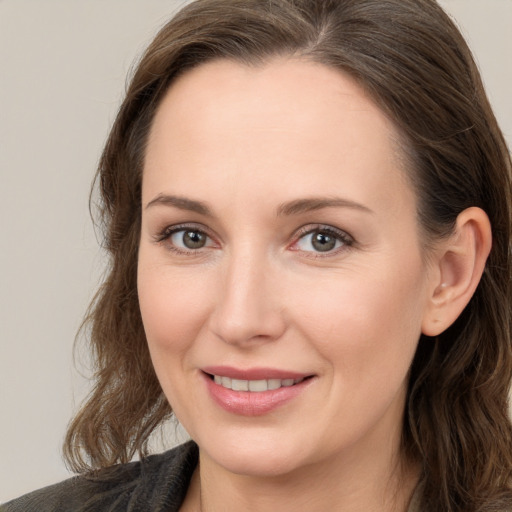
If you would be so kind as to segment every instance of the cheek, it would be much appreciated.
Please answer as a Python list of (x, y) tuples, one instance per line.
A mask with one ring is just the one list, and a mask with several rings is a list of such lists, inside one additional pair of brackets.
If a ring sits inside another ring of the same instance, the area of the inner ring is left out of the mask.
[(307, 294), (290, 293), (298, 325), (308, 339), (313, 340), (319, 353), (345, 375), (352, 374), (359, 378), (372, 366), (371, 371), (388, 375), (393, 374), (395, 364), (408, 369), (420, 335), (423, 312), (423, 289), (424, 275), (421, 264), (413, 265), (405, 263), (402, 267), (398, 265), (375, 268), (365, 268), (363, 272), (340, 275), (332, 274), (322, 282), (318, 282), (314, 287), (309, 286)]
[(139, 263), (138, 280), (138, 293), (142, 318), (149, 346), (151, 352), (169, 352), (178, 353), (187, 349), (188, 345), (196, 336), (204, 323), (206, 305), (205, 284), (199, 276), (183, 276), (178, 272), (172, 272), (164, 267), (150, 267)]
[[(147, 266), (143, 260), (138, 263), (138, 291), (141, 313), (151, 359), (158, 379), (167, 399), (176, 415), (183, 421), (191, 414), (200, 415), (200, 411), (195, 410), (196, 405), (191, 405), (190, 388), (182, 385), (183, 378), (192, 368), (189, 359), (193, 343), (202, 327), (205, 316), (204, 312), (205, 308), (202, 293), (201, 279), (191, 276), (186, 277), (164, 265)], [(188, 404), (185, 408), (182, 404)]]

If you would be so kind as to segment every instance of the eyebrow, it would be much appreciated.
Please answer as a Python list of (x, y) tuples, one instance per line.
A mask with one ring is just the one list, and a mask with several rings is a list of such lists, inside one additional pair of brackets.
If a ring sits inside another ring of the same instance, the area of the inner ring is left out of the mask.
[[(327, 208), (349, 208), (358, 210), (369, 213), (374, 213), (371, 209), (359, 203), (346, 199), (335, 197), (313, 197), (294, 200), (279, 205), (277, 212), (277, 216), (291, 216)], [(160, 194), (145, 206), (145, 209), (158, 205), (171, 206), (182, 210), (191, 211), (209, 217), (214, 217), (210, 208), (205, 202), (190, 199), (184, 197), (164, 194)]]
[(371, 209), (359, 203), (346, 199), (335, 197), (314, 197), (310, 198), (298, 199), (280, 205), (277, 212), (278, 216), (287, 216), (296, 215), (322, 209), (327, 208), (339, 208), (339, 207), (355, 209), (368, 213), (374, 213)]
[(211, 211), (207, 204), (203, 202), (186, 198), (185, 197), (170, 195), (160, 194), (148, 203), (144, 209), (147, 209), (153, 206), (160, 205), (172, 206), (182, 210), (191, 211), (206, 216), (213, 216)]

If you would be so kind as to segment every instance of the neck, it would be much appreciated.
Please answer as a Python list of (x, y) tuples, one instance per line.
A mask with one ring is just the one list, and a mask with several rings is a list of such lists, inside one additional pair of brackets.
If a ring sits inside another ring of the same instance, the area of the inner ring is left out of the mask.
[(205, 454), (201, 452), (199, 465), (194, 475), (183, 511), (206, 512), (227, 512), (243, 510), (250, 512), (266, 512), (278, 510), (282, 512), (322, 512), (326, 510), (336, 510), (340, 512), (406, 512), (410, 499), (418, 480), (418, 471), (415, 465), (405, 463), (395, 456), (384, 458), (375, 457), (380, 450), (376, 450), (373, 457), (360, 457), (361, 454), (347, 454), (344, 458), (337, 457), (329, 461), (323, 460), (321, 464), (312, 464), (283, 475), (273, 476), (236, 475), (219, 466)]

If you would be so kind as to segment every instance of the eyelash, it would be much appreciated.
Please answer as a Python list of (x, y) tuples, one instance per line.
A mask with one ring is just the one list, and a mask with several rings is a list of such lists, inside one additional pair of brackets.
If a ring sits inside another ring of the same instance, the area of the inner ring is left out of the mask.
[(306, 257), (313, 258), (325, 258), (335, 256), (342, 252), (347, 250), (354, 246), (355, 242), (354, 238), (346, 232), (332, 226), (320, 224), (312, 225), (310, 224), (299, 229), (295, 237), (295, 241), (289, 246), (291, 250), (300, 251), (300, 249), (293, 249), (293, 246), (297, 245), (302, 239), (309, 235), (316, 233), (320, 233), (334, 238), (336, 242), (340, 242), (341, 246), (332, 250), (327, 251), (323, 253), (320, 251), (303, 251)]
[(170, 242), (171, 237), (177, 233), (186, 231), (199, 233), (207, 237), (208, 239), (213, 240), (213, 237), (209, 235), (207, 230), (203, 226), (192, 224), (183, 224), (181, 225), (167, 226), (155, 237), (157, 243), (162, 243), (169, 242), (166, 245), (169, 250), (179, 255), (197, 255), (202, 248), (198, 249), (183, 249), (174, 245)]
[[(313, 225), (309, 224), (299, 229), (294, 236), (294, 242), (287, 247), (291, 250), (299, 252), (301, 249), (292, 248), (304, 238), (315, 233), (320, 233), (334, 238), (336, 242), (340, 242), (341, 246), (332, 250), (327, 251), (323, 255), (321, 251), (302, 251), (306, 257), (313, 258), (324, 258), (336, 255), (351, 248), (355, 243), (353, 237), (346, 232), (332, 226), (320, 224)], [(199, 226), (194, 224), (183, 224), (181, 225), (167, 226), (155, 237), (156, 243), (165, 243), (167, 240), (167, 248), (171, 251), (180, 255), (190, 256), (199, 254), (204, 247), (196, 249), (184, 249), (176, 246), (170, 243), (171, 237), (177, 233), (188, 231), (202, 234), (210, 240), (214, 241), (214, 239), (203, 226)]]

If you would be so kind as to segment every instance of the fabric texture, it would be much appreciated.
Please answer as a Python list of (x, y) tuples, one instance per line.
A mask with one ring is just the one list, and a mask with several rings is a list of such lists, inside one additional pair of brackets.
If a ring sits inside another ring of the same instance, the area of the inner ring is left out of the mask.
[(0, 506), (0, 512), (160, 512), (177, 512), (181, 506), (186, 494), (192, 474), (198, 462), (198, 449), (196, 443), (188, 442), (162, 454), (150, 456), (142, 461), (116, 466), (100, 471), (94, 475), (74, 477), (59, 483), (28, 494)]
[[(142, 461), (117, 466), (103, 470), (94, 475), (78, 476), (28, 494), (0, 506), (0, 512), (178, 512), (185, 498), (192, 474), (198, 463), (198, 446), (191, 441), (162, 454), (150, 456)], [(419, 512), (419, 487), (412, 498), (408, 512)]]

